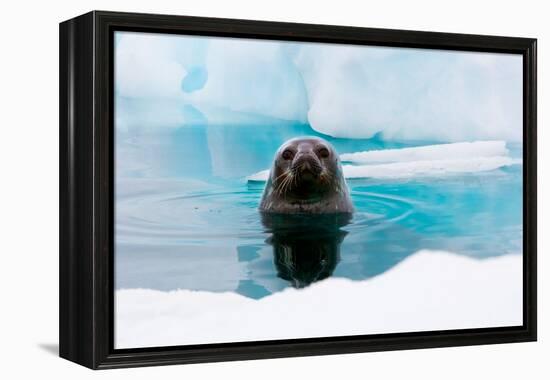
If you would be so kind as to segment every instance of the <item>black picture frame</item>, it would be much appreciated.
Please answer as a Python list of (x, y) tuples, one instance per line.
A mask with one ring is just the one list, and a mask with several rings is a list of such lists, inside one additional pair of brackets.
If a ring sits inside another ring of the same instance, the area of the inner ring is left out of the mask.
[[(536, 122), (536, 39), (364, 28), (211, 18), (94, 11), (60, 23), (60, 236), (60, 356), (90, 368), (96, 369), (313, 355), (452, 346), (534, 341), (537, 335), (537, 293)], [(113, 174), (113, 31), (137, 31), (279, 40), (325, 42), (345, 44), (444, 49), (448, 50), (515, 53), (523, 56), (523, 277), (523, 322), (522, 326), (300, 339), (129, 349), (114, 349), (113, 340), (113, 251), (114, 247)]]

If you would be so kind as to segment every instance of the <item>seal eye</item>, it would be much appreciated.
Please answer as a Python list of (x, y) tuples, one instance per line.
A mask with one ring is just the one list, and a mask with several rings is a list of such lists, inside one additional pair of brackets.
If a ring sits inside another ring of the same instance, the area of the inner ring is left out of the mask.
[(330, 153), (328, 149), (325, 147), (323, 147), (319, 149), (318, 153), (321, 158), (325, 158), (329, 157)]
[(294, 157), (294, 153), (290, 150), (286, 149), (288, 150), (283, 151), (282, 155), (283, 159), (288, 160), (292, 159)]

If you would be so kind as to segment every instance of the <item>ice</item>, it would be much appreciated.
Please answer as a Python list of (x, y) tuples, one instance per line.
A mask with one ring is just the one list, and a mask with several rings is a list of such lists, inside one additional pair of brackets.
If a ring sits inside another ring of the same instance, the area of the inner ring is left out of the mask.
[[(369, 138), (380, 132), (385, 140), (426, 140), (448, 142), (500, 139), (508, 141), (522, 141), (522, 55), (453, 51), (285, 42), (248, 39), (166, 35), (128, 32), (117, 32), (115, 67), (117, 95), (122, 97), (174, 99), (197, 107), (200, 111), (216, 109), (256, 115), (300, 123), (308, 122), (317, 131), (334, 137), (353, 138)], [(177, 113), (169, 113), (179, 121), (170, 124), (181, 123)], [(230, 116), (224, 124), (235, 125)]]
[(267, 181), (269, 177), (270, 169), (266, 169), (246, 177), (247, 181), (254, 182), (258, 182)]
[(369, 138), (381, 132), (384, 139), (429, 140), (450, 142), (499, 138), (510, 141), (520, 141), (522, 136), (522, 59), (520, 55), (456, 52), (433, 50), (326, 45), (305, 45), (296, 56), (295, 61), (306, 85), (309, 102), (308, 121), (315, 130), (334, 137), (351, 138)]
[(344, 165), (343, 169), (345, 177), (349, 179), (358, 178), (404, 178), (434, 176), (440, 177), (445, 175), (463, 173), (472, 173), (483, 172), (497, 169), (503, 167), (521, 163), (521, 160), (508, 157), (476, 157), (478, 158), (466, 159), (443, 160), (423, 161), (400, 162), (384, 164), (352, 166), (354, 165)]
[[(475, 173), (493, 170), (503, 167), (522, 163), (522, 160), (509, 157), (505, 141), (477, 141), (473, 142), (467, 142), (431, 145), (417, 147), (396, 149), (376, 150), (363, 152), (347, 153), (340, 155), (341, 160), (359, 165), (343, 164), (344, 177), (348, 179), (357, 178), (407, 178), (421, 176), (440, 176), (461, 173)], [(259, 181), (266, 181), (269, 176), (269, 168), (245, 177), (249, 182)]]
[[(203, 88), (191, 95), (188, 99), (199, 106), (204, 105), (234, 111), (260, 115), (278, 119), (306, 122), (308, 101), (304, 85), (300, 75), (280, 42), (232, 39), (212, 39), (210, 43), (206, 61), (206, 69), (208, 73), (208, 79)], [(232, 119), (224, 122), (232, 123)]]
[(522, 255), (511, 254), (495, 258), (480, 260), (459, 256), (449, 252), (420, 250), (381, 276), (357, 282), (342, 278), (329, 278), (304, 289), (289, 288), (258, 300), (251, 299), (232, 292), (218, 293), (202, 291), (179, 290), (166, 292), (144, 289), (126, 289), (116, 291), (115, 332), (115, 348), (122, 348), (245, 341), (421, 331), (511, 326), (522, 325)]
[(430, 160), (440, 160), (461, 159), (479, 157), (507, 156), (509, 152), (504, 141), (477, 141), (473, 142), (465, 142), (424, 146), (398, 149), (375, 150), (362, 152), (350, 153), (345, 153), (340, 156), (341, 160), (360, 164), (375, 163), (396, 162)]
[(208, 72), (205, 66), (197, 66), (195, 67), (191, 67), (188, 71), (187, 75), (182, 79), (181, 87), (184, 92), (190, 93), (203, 88), (207, 81), (208, 77)]
[(173, 51), (175, 46), (184, 43), (175, 38), (159, 37), (153, 34), (137, 33), (122, 33), (116, 47), (115, 58), (115, 90), (118, 96), (134, 98), (174, 98), (182, 95), (181, 83), (187, 72), (182, 62), (177, 59)]
[[(426, 161), (401, 162), (384, 164), (366, 165), (342, 165), (345, 179), (364, 178), (405, 178), (425, 176), (440, 176), (448, 174), (467, 173), (474, 173), (493, 170), (503, 167), (517, 164), (521, 164), (522, 160), (508, 157), (480, 157), (471, 159), (442, 160)], [(269, 170), (264, 170), (246, 177), (247, 181), (256, 182), (267, 181), (269, 174)]]

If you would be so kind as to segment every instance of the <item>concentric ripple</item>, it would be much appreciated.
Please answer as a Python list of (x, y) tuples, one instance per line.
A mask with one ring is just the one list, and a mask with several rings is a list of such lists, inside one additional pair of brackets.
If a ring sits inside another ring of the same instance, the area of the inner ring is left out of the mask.
[[(256, 240), (261, 241), (267, 237), (257, 209), (261, 196), (262, 188), (249, 188), (241, 183), (233, 186), (220, 188), (207, 186), (203, 189), (185, 192), (185, 185), (181, 185), (181, 191), (171, 188), (164, 192), (135, 191), (118, 197), (116, 213), (117, 217), (117, 238), (119, 243), (129, 242), (152, 245), (209, 243), (219, 239), (232, 240)], [(347, 230), (354, 231), (376, 224), (394, 222), (407, 217), (413, 210), (413, 203), (405, 198), (375, 193), (358, 188), (352, 192), (352, 197), (357, 210)], [(139, 186), (139, 182), (134, 182), (131, 186)], [(143, 180), (145, 188), (147, 180)]]

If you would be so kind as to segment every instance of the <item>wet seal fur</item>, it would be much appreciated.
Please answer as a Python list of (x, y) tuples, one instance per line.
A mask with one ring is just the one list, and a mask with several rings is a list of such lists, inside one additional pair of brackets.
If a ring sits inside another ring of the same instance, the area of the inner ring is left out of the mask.
[(259, 208), (261, 212), (268, 213), (293, 214), (314, 214), (353, 213), (353, 206), (338, 155), (332, 145), (325, 140), (317, 137), (301, 137), (292, 139), (284, 143), (277, 151), (263, 194)]

